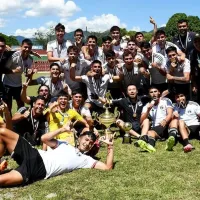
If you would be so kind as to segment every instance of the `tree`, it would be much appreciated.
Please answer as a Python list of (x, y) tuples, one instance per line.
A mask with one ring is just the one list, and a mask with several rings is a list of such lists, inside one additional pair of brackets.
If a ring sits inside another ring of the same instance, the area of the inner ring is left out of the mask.
[(187, 20), (188, 18), (189, 29), (194, 32), (200, 33), (200, 20), (198, 16), (188, 16)]
[(18, 46), (19, 44), (19, 43), (15, 37), (13, 36), (8, 36), (4, 34), (0, 33), (0, 36), (4, 37), (6, 41), (6, 44), (9, 46)]
[(53, 27), (52, 28), (51, 26), (47, 32), (43, 32), (38, 30), (34, 35), (35, 36), (34, 43), (34, 44), (43, 46), (43, 49), (46, 49), (47, 45), (48, 42), (55, 39), (55, 32)]
[(165, 31), (167, 36), (168, 36), (169, 40), (170, 39), (175, 35), (177, 34), (177, 22), (181, 19), (187, 19), (187, 15), (184, 13), (177, 13), (175, 14), (171, 17), (169, 19), (166, 25)]

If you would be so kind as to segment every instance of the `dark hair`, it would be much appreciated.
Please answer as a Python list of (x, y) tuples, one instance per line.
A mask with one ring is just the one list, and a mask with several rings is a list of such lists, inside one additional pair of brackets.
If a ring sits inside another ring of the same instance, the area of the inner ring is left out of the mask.
[(94, 35), (90, 35), (87, 37), (87, 41), (90, 39), (94, 39), (96, 42), (97, 44), (97, 40), (98, 40), (96, 36)]
[(93, 133), (95, 132), (90, 131), (86, 131), (79, 136), (80, 137), (82, 137), (87, 135), (88, 136), (94, 141), (92, 142), (95, 142), (97, 138), (95, 134)]
[(136, 43), (135, 39), (131, 37), (131, 39), (127, 41), (127, 45), (131, 42), (135, 43), (136, 45)]
[(39, 100), (43, 100), (45, 103), (46, 99), (43, 97), (45, 96), (39, 95), (38, 95), (35, 100), (34, 102), (35, 102)]
[(153, 89), (157, 89), (160, 93), (160, 91), (157, 86), (152, 86), (147, 90), (149, 91)]
[(60, 29), (65, 30), (65, 26), (63, 24), (59, 23), (55, 26), (55, 31), (59, 31)]
[(6, 44), (6, 41), (4, 37), (2, 36), (0, 36), (0, 42), (2, 42)]
[(23, 40), (21, 44), (22, 45), (25, 43), (31, 46), (33, 46), (33, 44), (31, 40), (26, 38), (26, 39)]
[(46, 87), (47, 87), (50, 94), (50, 89), (48, 85), (43, 84), (39, 86), (38, 89), (37, 94), (39, 94), (41, 87), (45, 86)]
[(51, 63), (50, 66), (50, 70), (53, 66), (57, 66), (59, 69), (60, 71), (60, 65), (59, 64), (54, 62), (55, 63)]
[(97, 63), (101, 65), (102, 67), (102, 65), (101, 61), (97, 60), (95, 60), (91, 63), (91, 67), (95, 64)]
[(128, 50), (125, 50), (123, 54), (123, 61), (125, 57), (131, 55), (133, 57), (132, 53)]
[(141, 32), (136, 32), (134, 36), (135, 38), (139, 35), (142, 35), (144, 38), (144, 34)]
[(115, 57), (115, 52), (113, 50), (109, 50), (105, 53), (106, 59), (110, 57)]
[(117, 26), (112, 26), (110, 30), (110, 33), (114, 31), (119, 31), (120, 33), (120, 28)]
[(112, 38), (109, 36), (104, 36), (103, 38), (102, 36), (102, 41), (103, 43), (107, 41), (107, 40), (112, 41)]
[(177, 23), (179, 24), (182, 23), (184, 23), (184, 22), (188, 24), (188, 20), (186, 19), (180, 19), (180, 21), (179, 19)]
[(128, 87), (132, 86), (136, 86), (134, 87), (138, 90), (136, 85), (134, 84), (129, 84), (126, 89), (128, 92)]
[(61, 90), (57, 95), (58, 98), (62, 96), (69, 98), (67, 97), (69, 97), (68, 93), (63, 90)]
[(145, 48), (146, 49), (151, 47), (150, 43), (148, 42), (143, 42), (140, 44), (140, 48)]
[(163, 35), (167, 36), (166, 35), (165, 31), (161, 30), (158, 30), (157, 32), (156, 30), (155, 37), (159, 37), (158, 36), (163, 34)]
[(74, 90), (72, 93), (72, 97), (73, 96), (77, 94), (81, 94), (79, 95), (83, 96), (83, 93), (82, 92), (78, 90)]
[(71, 46), (69, 46), (67, 50), (67, 54), (71, 53), (69, 52), (72, 51), (76, 51), (74, 52), (79, 53), (79, 48), (77, 46), (73, 45)]
[(177, 48), (173, 46), (171, 46), (167, 48), (166, 51), (167, 56), (169, 52), (174, 51), (177, 53)]
[(83, 30), (79, 28), (74, 31), (74, 36), (75, 36), (77, 32), (81, 32), (83, 37), (84, 35)]

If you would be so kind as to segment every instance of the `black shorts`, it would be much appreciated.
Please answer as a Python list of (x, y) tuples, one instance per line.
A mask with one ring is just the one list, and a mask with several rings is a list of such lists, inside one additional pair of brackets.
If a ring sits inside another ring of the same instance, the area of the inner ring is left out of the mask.
[(5, 100), (9, 101), (10, 100), (14, 99), (18, 101), (19, 100), (21, 100), (21, 95), (20, 97), (22, 88), (21, 86), (19, 87), (14, 87), (6, 85), (4, 85), (4, 95), (3, 95)]
[(160, 138), (165, 138), (167, 135), (168, 128), (166, 125), (165, 127), (158, 125), (160, 126), (151, 127), (150, 131), (151, 130), (152, 130), (156, 132), (158, 136), (162, 137)]
[(15, 170), (19, 172), (22, 175), (23, 179), (23, 185), (30, 183), (31, 183), (40, 179), (44, 179), (46, 175), (46, 171), (45, 166), (41, 157), (37, 149), (33, 148), (23, 137), (19, 136), (16, 146), (12, 155), (12, 158), (16, 161), (19, 166)]
[(139, 122), (138, 121), (134, 121), (133, 123), (132, 121), (132, 129), (138, 133), (142, 132), (141, 131), (141, 127)]
[(192, 138), (199, 138), (200, 125), (190, 125), (192, 126), (188, 126), (189, 132), (190, 130), (189, 137)]

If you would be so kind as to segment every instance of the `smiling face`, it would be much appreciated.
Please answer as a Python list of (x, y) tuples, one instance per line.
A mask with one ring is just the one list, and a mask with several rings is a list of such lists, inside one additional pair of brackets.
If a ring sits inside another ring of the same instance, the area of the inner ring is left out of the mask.
[(60, 68), (56, 65), (55, 65), (51, 67), (50, 72), (50, 76), (53, 78), (59, 78), (60, 72)]
[(70, 62), (76, 62), (76, 61), (78, 57), (78, 51), (74, 51), (73, 49), (71, 50), (70, 50), (68, 54), (68, 58)]
[(81, 31), (77, 31), (74, 36), (75, 42), (79, 44), (80, 43), (82, 43), (83, 37), (83, 33)]
[(152, 50), (153, 49), (149, 48), (142, 47), (142, 52), (145, 57), (149, 59), (152, 57)]
[(80, 136), (78, 140), (79, 146), (78, 144), (78, 149), (82, 152), (87, 152), (93, 147), (94, 143), (94, 142), (90, 136), (86, 135), (82, 136)]
[(181, 35), (186, 35), (188, 30), (188, 26), (187, 22), (181, 22), (183, 23), (178, 23), (177, 27), (180, 34)]
[(65, 32), (65, 30), (60, 28), (61, 29), (56, 30), (55, 34), (56, 32), (56, 38), (59, 43), (63, 43), (62, 42), (64, 38)]
[(61, 111), (65, 110), (68, 105), (68, 97), (64, 96), (59, 96), (57, 100), (58, 104), (58, 108), (59, 107)]
[(31, 52), (32, 48), (32, 45), (25, 43), (23, 43), (21, 47), (21, 55), (24, 57), (28, 57)]
[(106, 51), (107, 51), (112, 49), (112, 45), (110, 40), (108, 40), (102, 43), (104, 44), (101, 46), (103, 46), (103, 50)]
[(133, 55), (131, 53), (125, 56), (124, 57), (124, 61), (127, 66), (132, 66), (133, 64)]
[(114, 39), (118, 41), (120, 40), (120, 31), (116, 30), (115, 30), (111, 32), (111, 36), (114, 41)]
[(133, 53), (136, 52), (136, 46), (135, 42), (131, 41), (129, 43), (128, 41), (127, 47), (129, 51)]
[(76, 106), (79, 107), (82, 103), (83, 99), (81, 94), (77, 93), (78, 94), (74, 94), (72, 98), (73, 105), (76, 107)]
[(177, 59), (178, 55), (176, 51), (170, 51), (167, 55), (167, 56), (170, 61), (171, 62), (175, 62)]
[(94, 50), (95, 49), (97, 44), (95, 39), (93, 38), (89, 38), (87, 42), (87, 47), (88, 45), (89, 50)]
[(45, 107), (45, 103), (44, 100), (40, 99), (36, 100), (36, 101), (33, 105), (33, 109), (35, 114), (38, 115), (42, 115)]
[(164, 34), (160, 34), (156, 36), (156, 40), (159, 45), (164, 45), (166, 41), (166, 36)]
[(100, 75), (102, 74), (102, 67), (100, 63), (93, 63), (91, 67), (91, 70), (97, 74)]

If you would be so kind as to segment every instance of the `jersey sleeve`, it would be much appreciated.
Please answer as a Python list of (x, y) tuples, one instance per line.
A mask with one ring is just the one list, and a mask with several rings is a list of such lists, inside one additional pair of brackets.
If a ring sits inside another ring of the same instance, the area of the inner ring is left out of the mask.
[(22, 107), (18, 109), (17, 113), (19, 113), (24, 114), (25, 112), (26, 110), (27, 112), (27, 108), (26, 107)]
[(184, 65), (183, 72), (190, 72), (191, 70), (190, 61), (186, 59)]
[(84, 156), (84, 160), (81, 165), (80, 168), (94, 168), (96, 164), (98, 161), (89, 156), (85, 155), (81, 155)]
[(47, 46), (47, 52), (53, 52), (53, 48), (50, 41), (49, 43), (48, 41)]
[(142, 114), (146, 113), (147, 111), (147, 106), (148, 104), (144, 106), (142, 110)]
[(169, 108), (173, 108), (172, 101), (170, 99), (166, 99), (166, 107)]
[(200, 115), (200, 105), (197, 105), (195, 111), (195, 112), (199, 117)]

